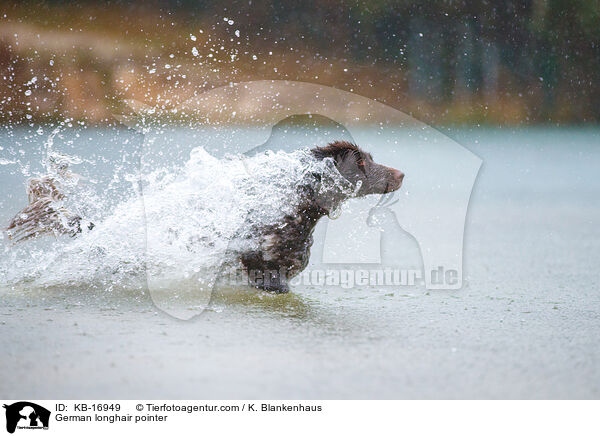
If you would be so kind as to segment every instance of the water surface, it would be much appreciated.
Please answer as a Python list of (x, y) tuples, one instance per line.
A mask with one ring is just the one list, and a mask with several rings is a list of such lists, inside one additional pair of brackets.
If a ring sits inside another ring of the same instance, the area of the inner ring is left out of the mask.
[[(0, 342), (3, 352), (0, 369), (6, 376), (0, 386), (0, 396), (8, 398), (151, 398), (598, 398), (600, 394), (600, 316), (600, 290), (597, 271), (600, 249), (598, 234), (600, 185), (596, 170), (600, 167), (600, 129), (447, 129), (446, 133), (484, 160), (472, 194), (465, 232), (463, 289), (455, 291), (429, 291), (422, 286), (370, 286), (349, 288), (298, 286), (291, 294), (275, 296), (225, 288), (215, 294), (207, 311), (187, 322), (176, 319), (156, 308), (146, 289), (90, 289), (86, 286), (7, 287), (0, 288)], [(129, 130), (83, 130), (61, 141), (60, 149), (94, 163), (80, 167), (103, 206), (89, 211), (98, 220), (138, 188), (135, 181), (125, 179), (139, 167), (141, 136)], [(34, 130), (1, 134), (0, 222), (6, 222), (25, 201), (23, 163), (32, 175), (37, 171), (49, 128), (40, 136)], [(419, 252), (409, 235), (400, 232), (385, 240), (405, 247), (405, 265), (420, 266)], [(42, 241), (37, 249), (52, 246), (53, 241)], [(6, 239), (0, 249), (5, 257)]]

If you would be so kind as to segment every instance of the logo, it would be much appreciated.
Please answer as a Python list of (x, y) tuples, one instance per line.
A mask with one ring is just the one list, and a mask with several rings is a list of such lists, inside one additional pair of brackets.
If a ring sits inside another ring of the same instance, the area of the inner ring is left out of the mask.
[[(229, 153), (249, 157), (262, 152), (288, 152), (318, 144), (326, 144), (333, 139), (355, 142), (365, 150), (375, 152), (380, 162), (401, 170), (408, 175), (401, 192), (379, 198), (375, 196), (351, 199), (335, 214), (316, 228), (311, 253), (311, 269), (356, 270), (367, 265), (380, 265), (380, 275), (385, 275), (386, 268), (409, 271), (419, 269), (419, 279), (427, 289), (461, 289), (463, 282), (463, 243), (467, 211), (472, 189), (482, 160), (445, 135), (402, 112), (365, 97), (317, 84), (285, 81), (254, 81), (235, 83), (197, 95), (170, 111), (161, 111), (137, 101), (127, 101), (131, 112), (115, 118), (145, 135), (141, 160), (148, 255), (150, 259), (161, 259), (165, 239), (155, 235), (175, 234), (173, 241), (169, 240), (169, 250), (179, 250), (183, 259), (190, 254), (190, 247), (185, 241), (178, 245), (175, 240), (207, 225), (204, 221), (196, 222), (193, 214), (187, 214), (185, 220), (173, 219), (165, 229), (165, 197), (145, 188), (152, 184), (164, 162), (164, 149), (176, 149), (181, 156), (190, 156), (190, 162), (206, 170), (209, 165), (220, 171), (219, 158)], [(173, 299), (161, 262), (146, 264), (147, 288), (156, 306), (177, 318), (188, 319), (200, 313), (209, 303), (213, 287), (219, 282), (219, 275), (228, 265), (228, 238), (214, 238), (210, 257), (222, 260), (209, 268), (189, 271), (190, 285), (184, 287), (194, 309)], [(186, 132), (195, 141), (181, 142), (165, 124)], [(249, 159), (242, 159), (248, 175), (259, 177), (263, 174), (250, 166)], [(224, 204), (219, 195), (213, 210)], [(199, 256), (194, 256), (189, 265), (195, 265)], [(222, 187), (230, 186), (229, 180), (223, 180)], [(359, 284), (363, 282), (361, 273), (357, 276)]]
[(14, 403), (11, 405), (2, 405), (6, 410), (6, 429), (10, 434), (14, 433), (16, 429), (48, 429), (51, 412), (45, 408), (34, 403), (24, 401)]

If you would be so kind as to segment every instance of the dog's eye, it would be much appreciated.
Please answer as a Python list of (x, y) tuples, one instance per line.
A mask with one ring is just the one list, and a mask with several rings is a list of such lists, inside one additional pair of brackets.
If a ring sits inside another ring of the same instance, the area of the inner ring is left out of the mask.
[(358, 166), (363, 167), (365, 166), (365, 162), (364, 159), (359, 159), (357, 162), (357, 164)]

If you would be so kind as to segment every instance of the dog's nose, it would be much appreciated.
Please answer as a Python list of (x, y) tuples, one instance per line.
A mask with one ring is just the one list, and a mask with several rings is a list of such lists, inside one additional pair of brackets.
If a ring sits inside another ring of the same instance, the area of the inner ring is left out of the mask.
[(392, 172), (393, 178), (398, 184), (399, 187), (402, 182), (405, 175), (404, 174), (404, 173), (396, 169), (392, 169)]
[(400, 188), (404, 177), (404, 173), (396, 169), (388, 167), (390, 172), (391, 179), (386, 190), (386, 192), (391, 192), (396, 190)]

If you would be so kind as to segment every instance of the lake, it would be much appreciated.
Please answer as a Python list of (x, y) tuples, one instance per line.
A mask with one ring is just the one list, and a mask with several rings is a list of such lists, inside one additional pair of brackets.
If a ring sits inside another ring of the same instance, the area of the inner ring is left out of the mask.
[[(217, 288), (206, 307), (194, 306), (176, 286), (168, 288), (179, 304), (176, 312), (166, 313), (145, 284), (137, 286), (103, 286), (91, 287), (76, 277), (85, 276), (92, 262), (87, 257), (70, 264), (68, 275), (56, 271), (59, 250), (80, 242), (51, 237), (13, 247), (5, 236), (0, 242), (0, 346), (3, 351), (0, 369), (5, 376), (0, 386), (0, 396), (7, 398), (301, 398), (305, 399), (470, 398), (600, 398), (600, 289), (598, 277), (600, 204), (600, 128), (474, 128), (447, 127), (441, 132), (481, 160), (464, 223), (464, 246), (460, 246), (462, 288), (447, 290), (428, 289), (423, 283), (338, 286), (299, 284), (287, 295), (272, 295), (231, 287)], [(56, 134), (52, 147), (83, 160), (73, 168), (85, 177), (82, 183), (89, 201), (81, 209), (96, 222), (106, 222), (117, 207), (142, 189), (135, 175), (146, 166), (173, 168), (189, 159), (189, 150), (199, 144), (218, 157), (244, 149), (211, 149), (209, 136), (191, 137), (181, 130), (167, 134), (169, 146), (159, 142), (143, 149), (144, 136), (131, 130), (71, 128)], [(309, 268), (318, 269), (339, 259), (332, 269), (423, 268), (422, 251), (409, 230), (427, 233), (419, 215), (399, 212), (380, 242), (357, 252), (335, 240), (329, 251), (316, 247)], [(26, 202), (25, 179), (43, 171), (41, 163), (53, 128), (37, 126), (29, 129), (0, 129), (0, 223), (6, 223)], [(421, 175), (418, 158), (406, 156), (406, 184), (396, 198), (411, 211), (420, 203), (409, 203), (432, 173), (450, 179), (465, 172), (446, 158)], [(342, 217), (358, 215), (359, 205), (343, 211), (333, 233), (354, 248), (353, 227)], [(402, 162), (404, 148), (394, 149), (390, 145), (372, 149), (376, 162)], [(244, 134), (248, 143), (261, 144), (261, 134), (248, 127)], [(144, 243), (144, 230), (138, 227), (125, 232)], [(437, 214), (432, 198), (426, 197), (427, 217)], [(364, 142), (378, 133), (365, 128), (360, 134)], [(401, 147), (409, 147), (414, 137), (407, 133)], [(455, 203), (451, 189), (443, 196), (450, 205)], [(190, 321), (176, 316), (192, 309)]]

